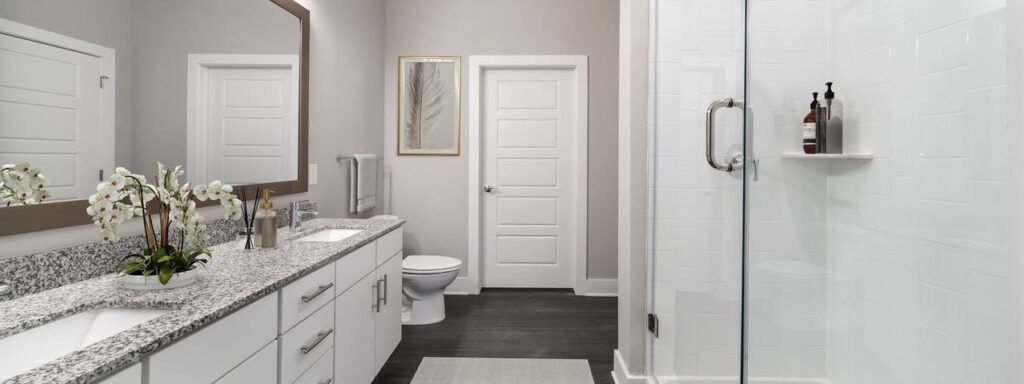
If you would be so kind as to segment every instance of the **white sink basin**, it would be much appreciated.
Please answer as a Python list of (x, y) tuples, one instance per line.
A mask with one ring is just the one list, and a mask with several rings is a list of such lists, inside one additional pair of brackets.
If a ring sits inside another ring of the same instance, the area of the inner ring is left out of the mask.
[(82, 348), (169, 312), (168, 310), (143, 309), (94, 309), (67, 317), (0, 339), (0, 382), (8, 379)]
[(297, 240), (301, 242), (338, 242), (355, 235), (363, 231), (362, 229), (327, 229), (308, 235)]

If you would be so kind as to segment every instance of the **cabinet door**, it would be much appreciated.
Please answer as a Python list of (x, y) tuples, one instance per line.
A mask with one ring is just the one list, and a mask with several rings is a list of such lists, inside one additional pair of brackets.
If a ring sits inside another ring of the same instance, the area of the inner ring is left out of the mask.
[(381, 284), (381, 299), (380, 310), (376, 314), (375, 324), (377, 369), (381, 369), (400, 342), (401, 338), (402, 274), (402, 260), (401, 251), (377, 268), (377, 277)]
[(374, 328), (377, 282), (375, 273), (370, 273), (336, 298), (335, 330), (335, 383), (371, 383), (376, 375)]
[(277, 370), (278, 354), (278, 342), (276, 339), (262, 349), (216, 382), (216, 384), (276, 384), (278, 374)]

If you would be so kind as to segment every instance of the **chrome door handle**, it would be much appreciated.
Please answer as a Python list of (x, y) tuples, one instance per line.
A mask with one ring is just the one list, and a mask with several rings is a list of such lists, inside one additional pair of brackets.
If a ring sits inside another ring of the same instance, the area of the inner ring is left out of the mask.
[(301, 299), (303, 303), (307, 303), (311, 301), (325, 292), (335, 285), (332, 283), (327, 283), (319, 286), (317, 290), (312, 293), (302, 296)]
[(742, 101), (738, 101), (730, 98), (726, 98), (712, 102), (708, 108), (706, 114), (706, 159), (709, 165), (714, 169), (726, 172), (731, 172), (743, 169), (743, 160), (742, 155), (734, 158), (727, 164), (721, 164), (716, 160), (714, 151), (715, 145), (715, 115), (719, 108), (734, 108), (744, 109), (744, 105)]
[(487, 185), (483, 187), (484, 192), (489, 193), (491, 193), (493, 190), (494, 192), (495, 187), (488, 185)]
[(383, 305), (387, 305), (388, 293), (388, 275), (386, 274), (384, 275), (383, 284)]
[(300, 349), (303, 354), (307, 354), (310, 352), (330, 335), (333, 333), (333, 329), (327, 329), (329, 330), (319, 332), (314, 340), (307, 344), (302, 346)]
[[(379, 313), (381, 309), (381, 301), (382, 303), (381, 293), (382, 289), (380, 287), (381, 283), (385, 281), (384, 279), (378, 279), (375, 284), (375, 305), (372, 307)], [(386, 305), (386, 299), (385, 302)]]

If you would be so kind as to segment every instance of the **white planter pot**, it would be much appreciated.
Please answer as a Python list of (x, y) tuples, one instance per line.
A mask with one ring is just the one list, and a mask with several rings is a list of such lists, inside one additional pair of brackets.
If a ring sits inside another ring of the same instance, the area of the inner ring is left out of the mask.
[(166, 285), (160, 283), (158, 276), (154, 275), (147, 276), (135, 275), (126, 275), (121, 277), (124, 288), (135, 290), (148, 290), (169, 289), (189, 285), (193, 283), (197, 280), (198, 268), (184, 272), (175, 273)]

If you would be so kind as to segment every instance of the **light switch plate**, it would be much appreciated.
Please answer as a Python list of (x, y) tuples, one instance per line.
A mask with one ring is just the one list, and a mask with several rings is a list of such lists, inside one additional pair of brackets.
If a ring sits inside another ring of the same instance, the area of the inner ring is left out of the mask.
[(318, 184), (318, 178), (317, 171), (318, 169), (317, 164), (310, 164), (309, 166), (308, 179), (308, 184), (309, 186), (313, 186)]

